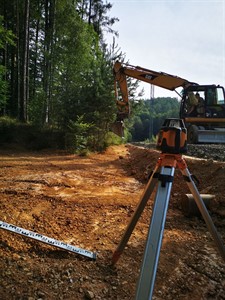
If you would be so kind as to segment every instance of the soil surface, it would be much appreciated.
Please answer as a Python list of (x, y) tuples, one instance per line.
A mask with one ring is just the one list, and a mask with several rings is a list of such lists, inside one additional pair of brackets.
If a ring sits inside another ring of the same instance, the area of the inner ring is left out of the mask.
[[(105, 153), (95, 154), (84, 157), (53, 152), (22, 153), (0, 150), (0, 220), (44, 235), (96, 253), (97, 257), (96, 261), (34, 240), (0, 228), (1, 241), (0, 250), (0, 298), (4, 300), (69, 299), (111, 299), (115, 300), (134, 299), (143, 254), (154, 200), (154, 191), (151, 196), (120, 258), (114, 267), (111, 263), (112, 256), (117, 247), (141, 197), (151, 170), (155, 167), (159, 154), (156, 150), (127, 145), (110, 147)], [(185, 217), (181, 209), (181, 204), (186, 193), (190, 193), (180, 171), (176, 170), (170, 199), (156, 279), (153, 299), (190, 299), (194, 300), (205, 299), (225, 299), (225, 265), (201, 216)], [(198, 190), (202, 193), (208, 193), (216, 195), (208, 207), (215, 226), (225, 242), (225, 162), (186, 157), (189, 171), (199, 179)]]

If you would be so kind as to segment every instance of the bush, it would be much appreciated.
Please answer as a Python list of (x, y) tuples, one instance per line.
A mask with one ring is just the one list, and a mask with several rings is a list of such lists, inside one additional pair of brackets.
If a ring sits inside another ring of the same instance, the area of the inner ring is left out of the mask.
[(18, 122), (14, 119), (7, 117), (0, 117), (0, 144), (13, 142), (13, 140), (15, 136), (15, 132), (18, 125)]
[(89, 145), (88, 147), (90, 137), (89, 132), (90, 134), (90, 130), (93, 126), (92, 124), (84, 122), (84, 117), (82, 116), (78, 116), (76, 121), (70, 121), (69, 123), (68, 130), (65, 135), (65, 139), (66, 149), (72, 152), (82, 155), (87, 155), (89, 151)]
[(117, 135), (112, 132), (108, 132), (105, 137), (105, 142), (107, 147), (111, 145), (118, 145), (122, 144), (124, 139), (121, 137)]
[(48, 128), (41, 129), (35, 126), (28, 124), (21, 123), (14, 119), (7, 117), (0, 117), (0, 145), (7, 145), (11, 146), (20, 145), (26, 149), (33, 150), (39, 150), (49, 148), (58, 148), (62, 149), (65, 147), (64, 138), (64, 132), (58, 131)]
[[(76, 121), (70, 121), (67, 131), (57, 130), (48, 127), (44, 128), (41, 128), (35, 125), (21, 123), (14, 119), (7, 117), (0, 117), (0, 145), (13, 147), (17, 145), (26, 149), (31, 150), (54, 149), (65, 149), (69, 151), (83, 156), (89, 154), (90, 151), (104, 151), (108, 146), (121, 144), (127, 141), (127, 137), (122, 138), (95, 125), (84, 121), (83, 117), (78, 117)], [(125, 136), (127, 135), (127, 131), (125, 129)]]

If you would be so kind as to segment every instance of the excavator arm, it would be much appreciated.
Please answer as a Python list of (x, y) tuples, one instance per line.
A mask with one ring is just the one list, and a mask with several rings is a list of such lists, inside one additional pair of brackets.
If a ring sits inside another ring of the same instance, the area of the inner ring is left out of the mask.
[[(128, 94), (127, 77), (129, 77), (140, 80), (153, 85), (173, 91), (178, 87), (182, 87), (184, 88), (192, 84), (185, 79), (162, 72), (158, 72), (146, 69), (138, 66), (134, 66), (116, 61), (113, 68), (115, 87), (116, 102), (118, 110), (117, 119), (118, 121), (122, 121), (125, 118), (129, 116), (130, 111)], [(118, 91), (117, 86), (123, 99), (119, 99), (118, 95)]]

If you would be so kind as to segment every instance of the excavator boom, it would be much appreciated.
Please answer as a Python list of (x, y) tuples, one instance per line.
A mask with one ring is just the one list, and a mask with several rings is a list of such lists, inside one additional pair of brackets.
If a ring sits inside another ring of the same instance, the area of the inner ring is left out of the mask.
[[(128, 117), (130, 112), (129, 105), (127, 79), (129, 77), (139, 80), (143, 81), (150, 84), (173, 91), (177, 88), (181, 87), (185, 88), (192, 84), (188, 80), (172, 75), (162, 72), (158, 72), (146, 69), (138, 66), (134, 66), (116, 61), (114, 65), (113, 70), (115, 82), (115, 90), (116, 100), (118, 111), (117, 120), (120, 121)], [(119, 99), (119, 95), (117, 87), (117, 83), (119, 86), (119, 90), (121, 94), (121, 99)]]
[(114, 65), (114, 71), (115, 79), (120, 82), (120, 79), (127, 75), (128, 76), (154, 85), (163, 88), (173, 91), (177, 88), (180, 87), (186, 87), (190, 85), (192, 83), (185, 79), (172, 75), (162, 72), (158, 72), (146, 69), (138, 66), (134, 66), (127, 64), (123, 64), (123, 65), (119, 62), (117, 61)]

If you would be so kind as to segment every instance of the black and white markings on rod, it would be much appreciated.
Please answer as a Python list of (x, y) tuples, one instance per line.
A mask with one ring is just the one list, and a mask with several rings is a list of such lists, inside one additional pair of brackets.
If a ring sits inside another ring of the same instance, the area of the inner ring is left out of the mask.
[(64, 250), (85, 256), (94, 260), (96, 260), (96, 254), (88, 250), (82, 249), (66, 243), (49, 237), (43, 235), (26, 229), (17, 226), (1, 221), (0, 222), (0, 228), (3, 229), (22, 235), (26, 237), (31, 238), (50, 245), (53, 246), (64, 249)]

